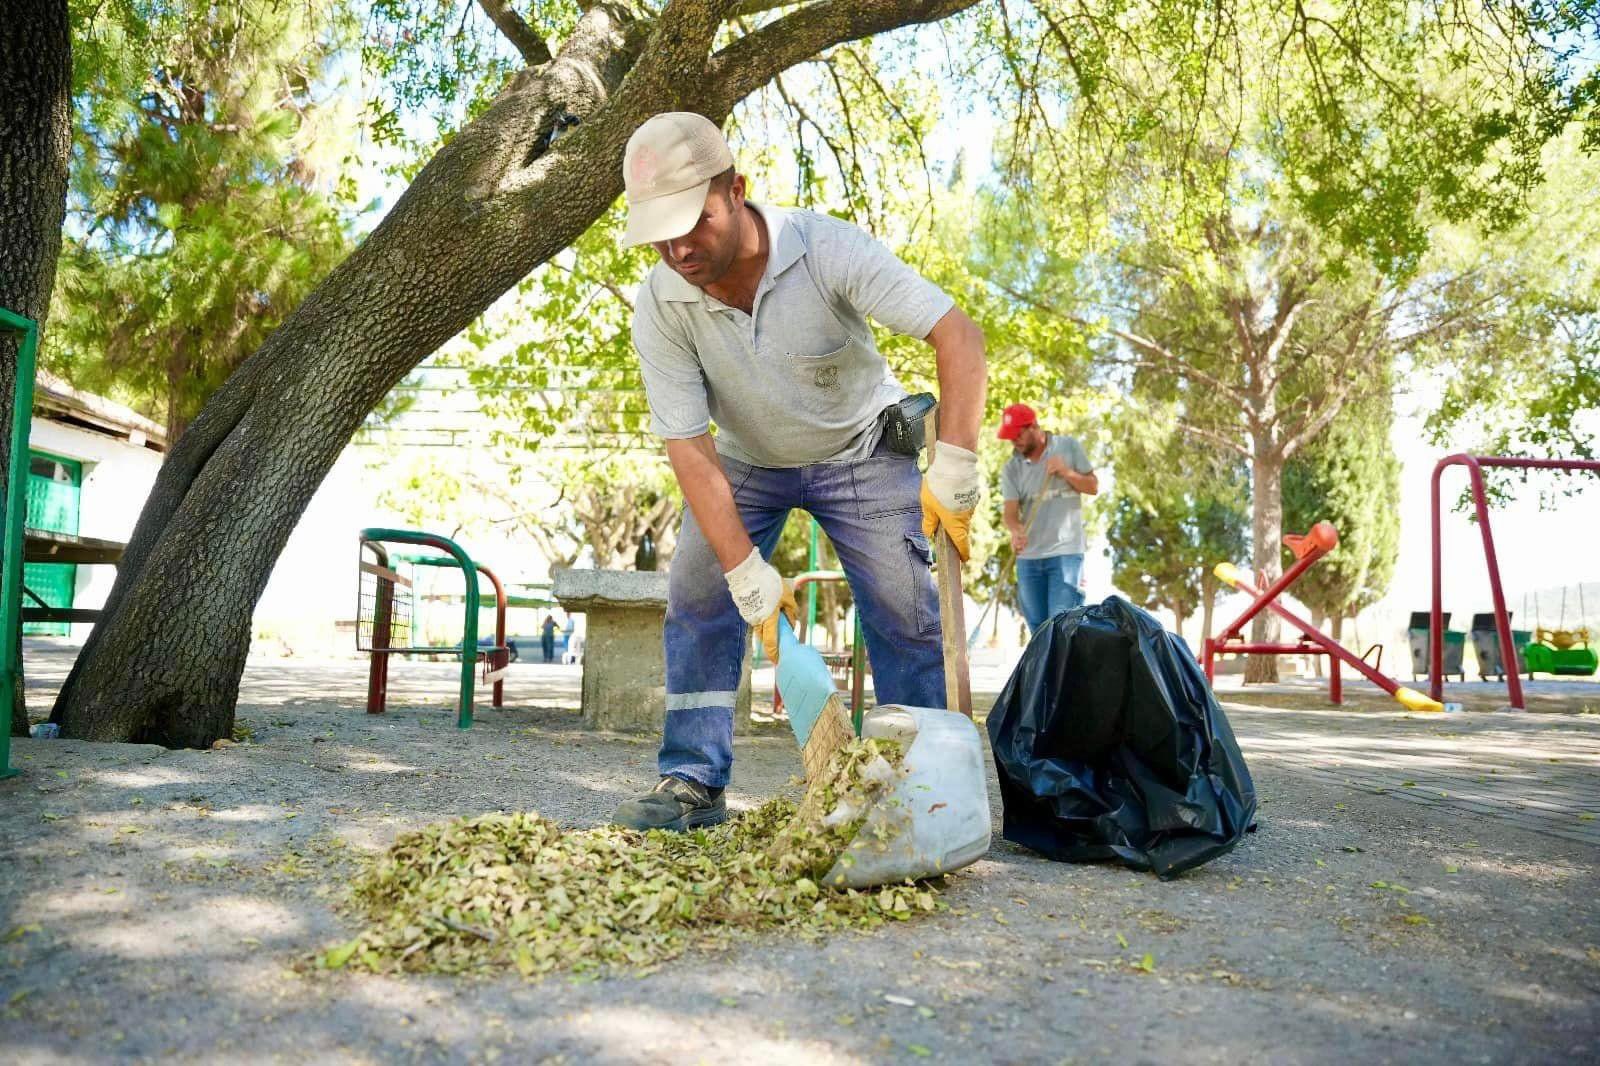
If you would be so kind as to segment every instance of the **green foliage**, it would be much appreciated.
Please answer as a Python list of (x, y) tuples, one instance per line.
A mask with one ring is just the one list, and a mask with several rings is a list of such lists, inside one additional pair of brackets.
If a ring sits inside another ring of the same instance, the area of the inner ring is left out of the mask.
[(1338, 619), (1354, 616), (1383, 597), (1391, 580), (1399, 552), (1399, 502), (1401, 465), (1391, 445), (1393, 407), (1386, 394), (1349, 408), (1310, 445), (1286, 465), (1283, 478), (1284, 528), (1302, 534), (1318, 521), (1330, 521), (1339, 533), (1339, 546), (1314, 565), (1295, 584), (1291, 593), (1318, 615)]
[(498, 427), (497, 444), (524, 449), (580, 441), (600, 451), (659, 447), (647, 434), (649, 417), (636, 355), (631, 342), (632, 298), (655, 254), (648, 249), (624, 249), (620, 242), (624, 216), (615, 206), (565, 253), (538, 269), (518, 286), (515, 299), (502, 313), (491, 312), (468, 330), (468, 382)]
[(70, 222), (57, 281), (62, 310), (46, 359), (88, 388), (117, 392), (166, 422), (173, 436), (196, 414), (205, 399), (347, 253), (352, 184), (339, 174), (355, 136), (351, 108), (341, 103), (331, 64), (350, 36), (348, 20), (306, 5), (254, 0), (220, 9), (205, 4), (128, 1), (102, 11), (82, 9), (75, 33), (75, 76), (84, 123), (76, 130)]
[(1042, 0), (1013, 17), (1005, 6), (990, 14), (985, 36), (997, 43), (1006, 75), (995, 102), (1011, 121), (999, 142), (1004, 165), (1021, 181), (1045, 171), (1088, 176), (1081, 196), (1053, 204), (1092, 212), (1106, 185), (1095, 176), (1153, 156), (1184, 159), (1183, 174), (1137, 191), (1181, 229), (1215, 214), (1232, 179), (1280, 181), (1299, 215), (1387, 273), (1409, 273), (1430, 245), (1430, 219), (1478, 219), (1497, 229), (1519, 216), (1541, 178), (1539, 148), (1573, 120), (1593, 115), (1596, 96), (1590, 49), (1598, 12), (1593, 0), (1559, 4), (1433, 3), (1428, 0), (1348, 0), (1334, 5), (1235, 0), (1200, 5), (1181, 0), (1136, 0), (1107, 7), (1089, 0)]
[(1113, 563), (1113, 583), (1133, 601), (1147, 609), (1164, 608), (1174, 613), (1179, 626), (1213, 597), (1218, 583), (1211, 571), (1218, 562), (1238, 560), (1246, 551), (1249, 516), (1248, 475), (1241, 463), (1218, 458), (1213, 451), (1186, 441), (1170, 417), (1157, 410), (1124, 413), (1113, 464), (1117, 473), (1115, 489), (1108, 504), (1111, 515), (1107, 538)]
[[(487, 107), (525, 62), (494, 26), (476, 0), (372, 0), (366, 7), (360, 49), (363, 68), (372, 76), (371, 93), (365, 104), (367, 121), (377, 144), (398, 146), (403, 153), (398, 172), (410, 179), (438, 145)], [(570, 0), (535, 0), (511, 5), (545, 40), (565, 38), (577, 20), (580, 6)]]
[[(1282, 467), (1349, 404), (1384, 398), (1390, 382), (1374, 370), (1405, 354), (1422, 361), (1431, 340), (1451, 334), (1474, 305), (1468, 271), (1442, 257), (1446, 227), (1491, 234), (1525, 223), (1545, 171), (1540, 152), (1594, 102), (1577, 90), (1581, 38), (1563, 31), (1591, 28), (1593, 9), (1530, 9), (1499, 19), (1480, 6), (1368, 0), (1332, 6), (1234, 1), (1198, 8), (1160, 0), (1104, 7), (1077, 0), (1043, 0), (1025, 13), (990, 11), (987, 35), (999, 42), (1007, 78), (994, 103), (1007, 119), (995, 145), (1006, 182), (985, 204), (979, 226), (1000, 251), (985, 277), (1014, 301), (1078, 323), (1093, 339), (1101, 379), (1127, 392), (1131, 414), (1158, 409), (1182, 426), (1185, 456), (1204, 443), (1225, 463), (1252, 462), (1256, 566), (1276, 568), (1280, 528), (1275, 506)], [(1210, 477), (1186, 461), (1184, 482), (1163, 492), (1137, 485), (1142, 500), (1116, 499), (1111, 510), (1120, 586), (1151, 601), (1187, 606), (1198, 597), (1194, 561), (1180, 561), (1194, 499)]]
[[(1600, 171), (1600, 157), (1583, 153), (1576, 129), (1546, 150), (1543, 166), (1551, 181), (1535, 195), (1528, 217), (1506, 233), (1487, 238), (1457, 229), (1449, 232), (1433, 256), (1432, 287), (1418, 317), (1429, 332), (1415, 354), (1417, 366), (1435, 371), (1442, 387), (1441, 403), (1429, 425), (1430, 438), (1443, 449), (1489, 454), (1593, 458), (1600, 425), (1593, 412), (1600, 410)], [(1505, 485), (1504, 475), (1490, 475), (1495, 484)]]

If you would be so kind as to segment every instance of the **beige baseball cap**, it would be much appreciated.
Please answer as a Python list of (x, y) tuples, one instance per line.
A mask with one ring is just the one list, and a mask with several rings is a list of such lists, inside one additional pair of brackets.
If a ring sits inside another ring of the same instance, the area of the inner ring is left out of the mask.
[(668, 112), (655, 115), (642, 124), (628, 140), (623, 163), (628, 216), (623, 245), (630, 246), (680, 237), (693, 229), (704, 206), (711, 179), (734, 165), (732, 154), (719, 128), (704, 116), (687, 112)]

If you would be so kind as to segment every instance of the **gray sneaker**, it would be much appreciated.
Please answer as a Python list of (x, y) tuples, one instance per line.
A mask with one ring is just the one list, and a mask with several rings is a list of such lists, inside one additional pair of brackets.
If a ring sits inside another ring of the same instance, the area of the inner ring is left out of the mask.
[(722, 789), (711, 789), (699, 783), (664, 775), (652, 790), (640, 797), (623, 802), (613, 815), (613, 824), (637, 830), (662, 829), (676, 831), (720, 824), (728, 818)]

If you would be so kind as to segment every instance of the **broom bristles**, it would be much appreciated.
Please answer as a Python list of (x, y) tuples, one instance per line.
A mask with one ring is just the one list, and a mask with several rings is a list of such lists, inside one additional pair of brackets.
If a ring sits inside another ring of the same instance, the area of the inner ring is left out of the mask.
[(805, 777), (808, 783), (814, 783), (823, 772), (832, 756), (855, 738), (855, 732), (850, 718), (836, 694), (832, 694), (827, 699), (801, 751)]

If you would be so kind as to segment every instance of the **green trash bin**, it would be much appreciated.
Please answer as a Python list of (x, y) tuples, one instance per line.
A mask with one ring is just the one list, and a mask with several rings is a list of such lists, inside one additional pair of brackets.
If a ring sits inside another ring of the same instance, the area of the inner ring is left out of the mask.
[[(1431, 628), (1431, 611), (1411, 612), (1408, 639), (1411, 655), (1414, 681), (1429, 677), (1431, 673), (1430, 638)], [(1442, 619), (1446, 628), (1443, 635), (1443, 676), (1456, 676), (1461, 682), (1465, 680), (1463, 662), (1467, 633), (1460, 631), (1453, 631), (1448, 628), (1451, 612), (1442, 612)]]

